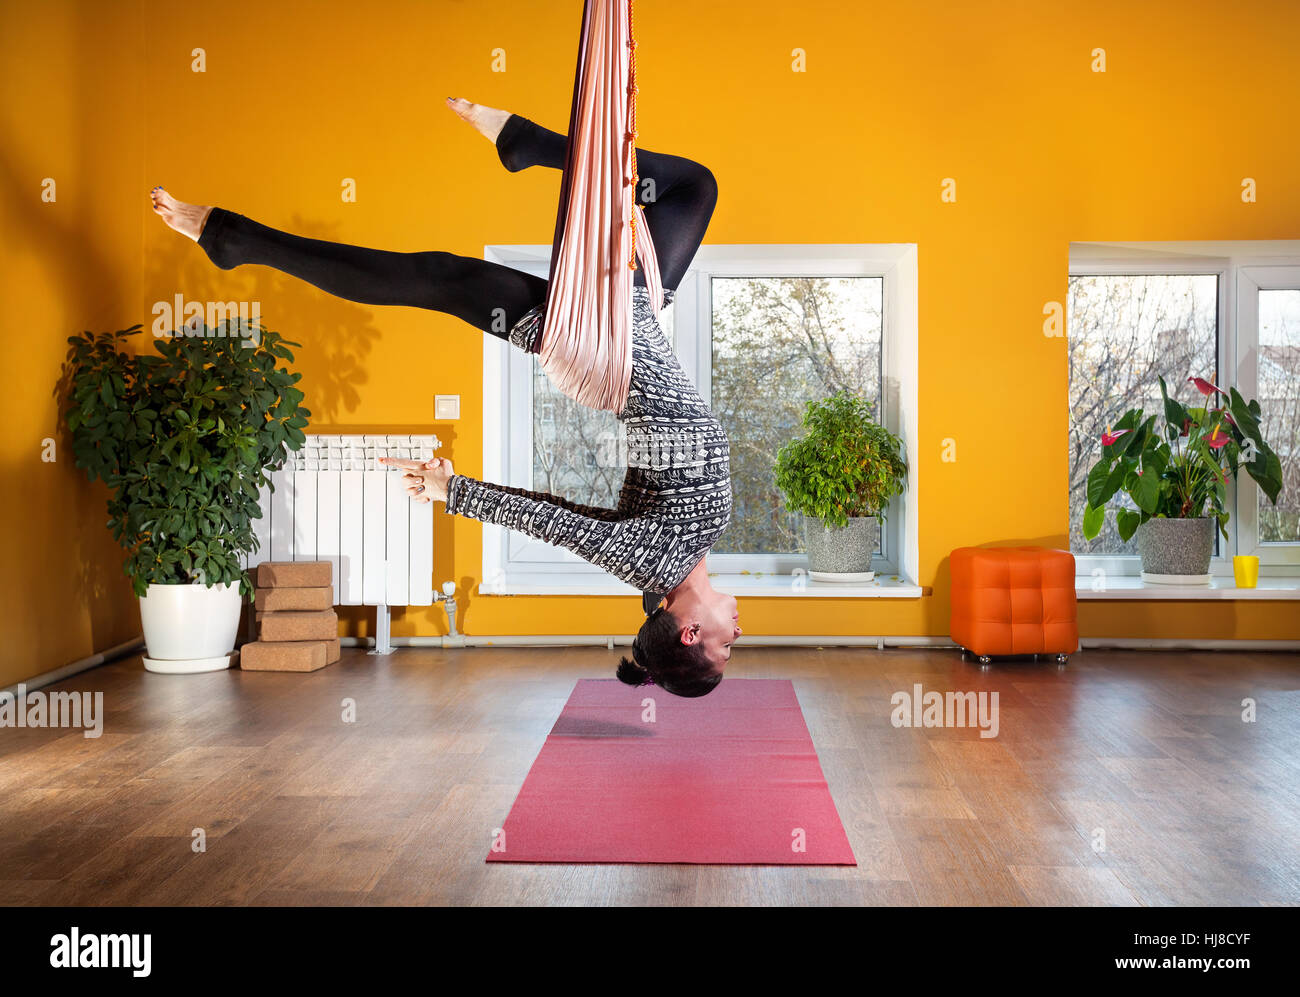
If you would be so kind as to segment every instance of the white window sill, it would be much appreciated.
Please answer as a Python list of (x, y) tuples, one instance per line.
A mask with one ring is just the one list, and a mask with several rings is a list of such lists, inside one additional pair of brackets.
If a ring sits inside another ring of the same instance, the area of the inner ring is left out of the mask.
[(1300, 578), (1260, 578), (1255, 589), (1238, 588), (1231, 576), (1213, 577), (1209, 585), (1193, 586), (1181, 586), (1145, 583), (1137, 576), (1106, 576), (1104, 590), (1094, 590), (1094, 579), (1089, 576), (1076, 576), (1076, 592), (1078, 600), (1182, 600), (1186, 601), (1209, 600), (1300, 600)]
[[(900, 576), (879, 574), (870, 582), (850, 584), (829, 583), (794, 577), (790, 574), (758, 573), (723, 574), (709, 573), (710, 582), (718, 591), (742, 597), (855, 598), (919, 598), (926, 594), (922, 587), (911, 583)], [(477, 592), (483, 595), (640, 595), (638, 591), (616, 579), (585, 574), (569, 575), (558, 573), (513, 573), (507, 578), (480, 583)]]

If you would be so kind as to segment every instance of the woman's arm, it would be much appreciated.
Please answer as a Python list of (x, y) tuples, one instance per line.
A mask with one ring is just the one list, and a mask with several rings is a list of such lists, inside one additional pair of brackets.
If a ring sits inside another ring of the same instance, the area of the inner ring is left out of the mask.
[(497, 485), (456, 474), (449, 479), (446, 512), (505, 527), (570, 551), (635, 588), (643, 590), (657, 587), (667, 547), (662, 523), (652, 518), (623, 515), (614, 510), (574, 504), (550, 495)]
[(446, 512), (488, 522), (532, 535), (540, 539), (572, 548), (566, 538), (577, 539), (590, 536), (594, 539), (607, 536), (610, 531), (597, 528), (629, 522), (617, 510), (574, 503), (554, 495), (482, 481), (460, 474), (453, 474), (447, 483)]
[(406, 470), (403, 481), (413, 500), (419, 502), (441, 501), (448, 502), (448, 512), (453, 514), (459, 511), (451, 507), (450, 494), (452, 478), (461, 478), (475, 486), (538, 503), (549, 503), (588, 518), (606, 521), (617, 521), (631, 517), (623, 511), (627, 503), (626, 475), (618, 507), (613, 509), (605, 507), (576, 503), (549, 493), (484, 482), (455, 473), (450, 461), (445, 459), (425, 461), (381, 457), (379, 462)]
[(452, 472), (449, 460), (419, 461), (388, 460), (384, 461), (407, 469), (403, 480), (414, 501), (444, 500), (448, 513), (498, 525), (566, 549), (639, 590), (658, 588), (664, 564), (673, 543), (664, 533), (663, 524), (657, 520), (620, 511), (574, 503), (550, 494), (485, 482)]
[(485, 482), (455, 474), (448, 483), (449, 495), (447, 512), (455, 514), (459, 511), (453, 508), (450, 499), (450, 491), (454, 479), (460, 478), (496, 493), (520, 497), (534, 503), (550, 503), (587, 518), (605, 521), (616, 521), (626, 518), (619, 509), (576, 503), (550, 493), (533, 491), (517, 487)]

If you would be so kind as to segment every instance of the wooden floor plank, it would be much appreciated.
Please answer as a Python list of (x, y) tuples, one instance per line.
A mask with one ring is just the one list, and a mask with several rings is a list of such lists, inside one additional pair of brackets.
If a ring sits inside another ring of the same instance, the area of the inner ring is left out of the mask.
[[(346, 649), (340, 663), (307, 675), (225, 672), (194, 676), (153, 676), (134, 657), (75, 676), (49, 689), (104, 693), (103, 732), (95, 739), (71, 729), (0, 728), (0, 904), (540, 905), (1300, 905), (1300, 654), (1083, 651), (1063, 670), (1048, 662), (997, 662), (986, 672), (947, 649), (744, 648), (728, 677), (791, 679), (858, 865), (854, 867), (522, 865), (483, 861), (529, 770), (578, 678), (611, 676), (617, 656), (602, 648), (401, 649), (387, 657)], [(983, 737), (977, 726), (900, 726), (892, 698), (923, 692), (997, 694), (997, 737)], [(1243, 699), (1256, 704), (1254, 723), (1243, 719)]]

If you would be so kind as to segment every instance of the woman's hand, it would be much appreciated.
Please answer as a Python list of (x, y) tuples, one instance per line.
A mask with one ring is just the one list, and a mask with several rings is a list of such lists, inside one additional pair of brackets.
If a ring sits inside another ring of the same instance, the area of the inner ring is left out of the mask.
[(420, 503), (427, 503), (436, 500), (445, 502), (447, 498), (447, 488), (449, 480), (454, 473), (451, 461), (444, 458), (437, 458), (427, 461), (390, 458), (380, 458), (380, 463), (406, 469), (406, 473), (402, 477), (402, 481), (413, 501)]

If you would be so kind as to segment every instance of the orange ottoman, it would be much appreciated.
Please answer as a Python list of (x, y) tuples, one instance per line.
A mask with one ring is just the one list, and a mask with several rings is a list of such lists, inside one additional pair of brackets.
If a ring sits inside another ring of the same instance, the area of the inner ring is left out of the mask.
[(1062, 666), (1078, 645), (1078, 635), (1074, 556), (1068, 551), (1025, 546), (993, 548), (964, 547), (953, 550), (950, 559), (952, 581), (950, 635), (964, 651), (974, 653), (985, 666), (993, 655), (1055, 654)]

